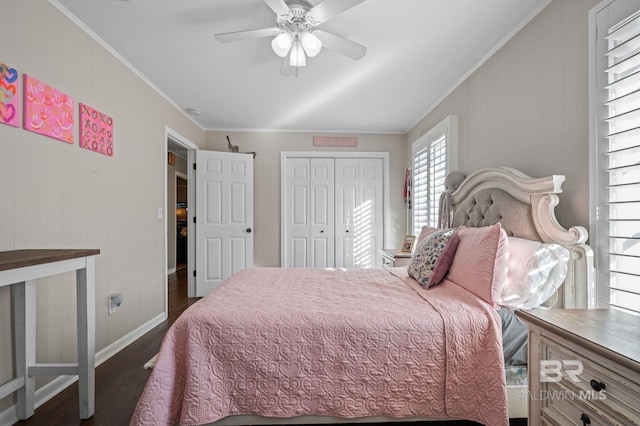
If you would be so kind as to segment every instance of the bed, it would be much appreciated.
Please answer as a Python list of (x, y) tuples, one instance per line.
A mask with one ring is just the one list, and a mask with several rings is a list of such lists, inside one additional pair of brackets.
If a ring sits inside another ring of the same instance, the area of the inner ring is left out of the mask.
[(440, 276), (440, 282), (426, 289), (410, 267), (370, 270), (253, 268), (239, 272), (182, 314), (165, 336), (158, 358), (132, 419), (132, 424), (295, 424), (398, 421), (453, 418), (473, 420), (488, 425), (508, 425), (508, 417), (526, 417), (526, 386), (507, 386), (503, 333), (504, 318), (498, 315), (496, 300), (507, 277), (508, 242), (519, 239), (564, 247), (566, 251), (564, 282), (547, 303), (559, 307), (585, 307), (593, 279), (592, 257), (584, 227), (561, 228), (554, 213), (564, 176), (533, 179), (511, 168), (487, 168), (470, 175), (450, 197), (452, 231), (447, 231), (447, 244), (456, 239), (455, 249), (446, 248), (447, 268), (439, 259), (434, 268)]

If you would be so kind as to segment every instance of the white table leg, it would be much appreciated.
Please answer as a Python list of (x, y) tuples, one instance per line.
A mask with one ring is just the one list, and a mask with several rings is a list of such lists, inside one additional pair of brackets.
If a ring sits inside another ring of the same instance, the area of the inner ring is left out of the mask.
[(95, 409), (95, 261), (94, 257), (88, 257), (86, 268), (76, 271), (77, 283), (77, 327), (79, 386), (80, 419), (87, 419), (94, 415)]
[(36, 358), (35, 348), (36, 338), (36, 280), (32, 280), (19, 283), (13, 285), (14, 309), (14, 324), (15, 340), (16, 372), (18, 377), (24, 377), (24, 386), (17, 391), (17, 397), (16, 414), (19, 419), (23, 420), (31, 417), (34, 413), (34, 404), (35, 378), (28, 375), (28, 370), (29, 366), (35, 364)]

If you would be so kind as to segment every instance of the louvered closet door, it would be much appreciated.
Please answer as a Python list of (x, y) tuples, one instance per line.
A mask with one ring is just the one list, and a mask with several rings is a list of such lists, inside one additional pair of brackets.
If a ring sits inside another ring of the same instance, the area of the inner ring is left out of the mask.
[(335, 159), (336, 177), (336, 224), (335, 228), (336, 236), (336, 267), (353, 268), (366, 268), (381, 267), (378, 252), (382, 248), (383, 234), (383, 159)]
[(334, 160), (322, 158), (293, 158), (286, 161), (286, 228), (285, 267), (302, 267), (317, 268), (334, 267)]

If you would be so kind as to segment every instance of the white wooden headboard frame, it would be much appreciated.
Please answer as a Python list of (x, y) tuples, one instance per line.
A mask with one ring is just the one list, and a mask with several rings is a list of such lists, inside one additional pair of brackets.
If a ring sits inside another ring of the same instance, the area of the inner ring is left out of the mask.
[(567, 278), (558, 292), (558, 301), (554, 306), (568, 308), (584, 308), (592, 306), (595, 293), (595, 277), (593, 265), (593, 252), (586, 242), (588, 238), (588, 231), (583, 226), (574, 226), (566, 229), (560, 225), (555, 215), (555, 207), (559, 201), (558, 194), (562, 192), (561, 186), (565, 179), (565, 175), (554, 175), (541, 178), (532, 178), (517, 170), (506, 167), (493, 167), (479, 170), (468, 176), (460, 186), (451, 196), (451, 226), (487, 226), (500, 222), (508, 235), (549, 243), (559, 244), (570, 250)]

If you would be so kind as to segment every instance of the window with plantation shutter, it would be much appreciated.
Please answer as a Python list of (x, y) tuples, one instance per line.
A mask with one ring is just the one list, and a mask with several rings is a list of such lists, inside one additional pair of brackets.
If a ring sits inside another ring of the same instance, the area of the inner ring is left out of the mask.
[(457, 168), (457, 116), (449, 116), (418, 140), (412, 144), (413, 171), (412, 192), (413, 190), (412, 217), (413, 226), (412, 231), (413, 235), (419, 235), (421, 228), (426, 225), (434, 227), (438, 226), (438, 211), (440, 194), (445, 191), (444, 182), (447, 173)]
[(597, 285), (597, 305), (601, 307), (609, 306), (640, 313), (640, 12), (637, 5), (626, 1), (611, 2), (605, 7), (593, 12), (596, 37), (595, 47), (590, 53), (595, 56), (595, 83), (592, 106), (595, 110), (596, 123), (592, 128), (592, 141), (595, 145), (592, 150), (592, 182), (596, 187), (595, 236), (592, 229), (592, 241), (596, 249)]

